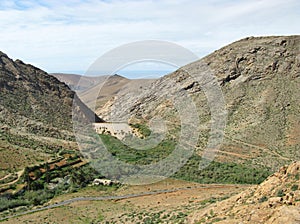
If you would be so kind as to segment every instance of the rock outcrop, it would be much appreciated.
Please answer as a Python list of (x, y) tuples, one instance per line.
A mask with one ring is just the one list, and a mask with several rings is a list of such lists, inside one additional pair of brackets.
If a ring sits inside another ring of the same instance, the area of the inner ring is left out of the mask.
[(216, 223), (258, 223), (277, 224), (288, 223), (293, 224), (300, 223), (300, 162), (294, 162), (288, 166), (283, 166), (280, 170), (269, 177), (262, 183), (226, 200), (222, 201), (196, 212), (190, 216), (190, 222), (211, 223), (215, 221), (219, 221)]

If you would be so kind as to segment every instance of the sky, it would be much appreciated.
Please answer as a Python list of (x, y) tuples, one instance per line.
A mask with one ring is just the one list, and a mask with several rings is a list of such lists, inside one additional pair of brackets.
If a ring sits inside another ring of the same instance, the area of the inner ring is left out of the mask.
[[(160, 40), (175, 43), (195, 53), (200, 58), (232, 42), (248, 36), (283, 35), (300, 34), (300, 0), (213, 0), (209, 1), (193, 0), (78, 0), (64, 1), (60, 0), (0, 0), (0, 25), (1, 29), (0, 42), (0, 49), (10, 57), (29, 63), (49, 72), (84, 73), (94, 61), (108, 51), (122, 45), (136, 41), (149, 40)], [(162, 66), (161, 70), (170, 69)], [(140, 69), (140, 66), (132, 70)]]

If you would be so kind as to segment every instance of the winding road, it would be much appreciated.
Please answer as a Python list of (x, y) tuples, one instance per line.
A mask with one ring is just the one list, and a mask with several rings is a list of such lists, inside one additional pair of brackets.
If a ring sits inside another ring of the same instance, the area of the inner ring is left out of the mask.
[(146, 192), (135, 194), (130, 194), (117, 196), (117, 195), (113, 196), (109, 196), (89, 197), (78, 197), (70, 199), (50, 205), (30, 210), (16, 214), (0, 218), (0, 221), (6, 220), (12, 218), (19, 216), (25, 215), (27, 214), (55, 208), (67, 205), (75, 202), (86, 201), (95, 201), (114, 200), (118, 200), (127, 199), (146, 196), (155, 195), (165, 193), (169, 193), (176, 192), (182, 190), (202, 189), (206, 189), (214, 187), (225, 187), (223, 186), (230, 187), (235, 187), (238, 185), (225, 184), (227, 185), (221, 184), (212, 184), (214, 185), (207, 186), (187, 187), (171, 189), (158, 190), (154, 191)]
[(19, 181), (19, 180), (23, 174), (25, 169), (21, 169), (23, 170), (19, 171), (16, 173), (17, 177), (16, 179), (10, 182), (2, 184), (0, 184), (0, 188), (3, 187), (5, 187), (13, 184)]

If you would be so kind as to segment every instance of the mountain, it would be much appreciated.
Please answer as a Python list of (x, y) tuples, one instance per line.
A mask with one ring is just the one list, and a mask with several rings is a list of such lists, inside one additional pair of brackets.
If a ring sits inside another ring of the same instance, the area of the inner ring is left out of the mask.
[(292, 164), (283, 167), (277, 172), (268, 177), (264, 182), (257, 186), (254, 186), (224, 201), (218, 202), (203, 209), (195, 212), (189, 217), (191, 218), (190, 223), (213, 223), (214, 221), (220, 223), (262, 223), (266, 224), (271, 223), (275, 224), (288, 223), (300, 223), (300, 162), (293, 162)]
[[(111, 105), (120, 94), (122, 92), (130, 93), (130, 92), (147, 88), (156, 79), (128, 79), (116, 74), (112, 76), (100, 76), (96, 77), (75, 75), (73, 74), (53, 73), (52, 75), (68, 85), (72, 90), (76, 91), (80, 99), (100, 116), (104, 119), (108, 118), (109, 109)], [(96, 99), (96, 104), (93, 103)]]
[(68, 85), (71, 90), (76, 91), (82, 91), (86, 90), (91, 87), (99, 83), (99, 82), (103, 82), (106, 78), (107, 76), (92, 77), (88, 76), (84, 76), (76, 74), (58, 73), (51, 73), (51, 75), (55, 77), (62, 82), (63, 82)]
[(19, 60), (14, 61), (5, 54), (0, 51), (0, 129), (1, 169), (0, 176), (9, 170), (16, 171), (26, 166), (36, 164), (37, 161), (44, 161), (49, 157), (54, 156), (60, 149), (77, 149), (75, 138), (73, 132), (73, 123), (72, 112), (76, 113), (84, 120), (95, 122), (103, 121), (97, 116), (85, 105), (80, 101), (73, 91), (65, 84), (61, 82), (56, 78), (37, 68), (31, 65), (26, 64)]
[[(194, 127), (201, 127), (197, 150), (201, 156), (207, 144), (211, 126), (214, 122), (211, 118), (211, 108), (206, 98), (209, 90), (205, 91), (198, 79), (209, 73), (213, 74), (216, 79), (215, 84), (210, 80), (202, 80), (202, 84), (211, 83), (221, 88), (225, 103), (224, 113), (227, 112), (227, 122), (225, 130), (225, 138), (216, 158), (218, 162), (230, 162), (255, 167), (264, 167), (268, 170), (274, 171), (283, 165), (300, 158), (299, 149), (300, 137), (299, 133), (300, 123), (300, 77), (300, 36), (271, 36), (269, 37), (251, 37), (240, 40), (218, 50), (200, 60), (187, 65), (170, 74), (155, 81), (146, 89), (138, 94), (130, 94), (126, 92), (120, 95), (111, 103), (111, 107), (105, 109), (112, 112), (105, 119), (117, 121), (137, 120), (142, 123), (148, 124), (149, 120), (157, 116), (162, 117), (170, 127), (175, 125), (180, 126), (180, 116), (183, 121), (192, 115), (187, 112), (185, 115), (180, 115), (175, 107), (175, 101), (186, 93), (195, 105), (197, 112), (199, 119), (198, 124)], [(172, 129), (177, 131), (176, 127)]]

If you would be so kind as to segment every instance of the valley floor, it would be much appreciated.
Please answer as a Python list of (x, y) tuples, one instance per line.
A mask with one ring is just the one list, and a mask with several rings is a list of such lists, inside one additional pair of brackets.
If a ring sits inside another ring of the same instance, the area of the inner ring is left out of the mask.
[[(116, 190), (109, 187), (99, 186), (88, 187), (77, 192), (63, 195), (52, 199), (47, 205), (56, 205), (65, 204), (60, 206), (7, 219), (1, 223), (99, 223), (187, 223), (187, 217), (194, 211), (205, 207), (217, 201), (223, 200), (244, 190), (250, 185), (229, 185), (201, 184), (171, 179), (168, 179), (161, 182), (149, 185), (137, 186), (122, 186)], [(74, 198), (81, 198), (88, 197), (92, 200), (76, 201), (64, 204), (64, 202)], [(104, 196), (107, 198), (96, 201), (92, 198)]]

